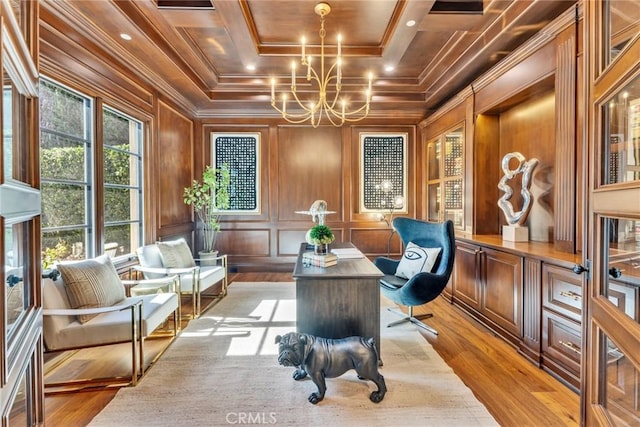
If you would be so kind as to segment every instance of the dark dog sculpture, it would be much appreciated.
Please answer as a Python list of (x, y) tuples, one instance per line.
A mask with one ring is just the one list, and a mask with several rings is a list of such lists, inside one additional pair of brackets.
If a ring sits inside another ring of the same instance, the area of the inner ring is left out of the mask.
[(382, 401), (387, 390), (384, 378), (378, 371), (378, 363), (379, 359), (373, 338), (365, 338), (357, 336), (340, 339), (328, 339), (306, 334), (290, 332), (282, 336), (278, 335), (275, 340), (279, 347), (278, 361), (280, 365), (298, 367), (292, 376), (296, 380), (300, 380), (308, 375), (318, 388), (318, 392), (310, 394), (308, 401), (315, 404), (323, 400), (326, 390), (325, 378), (336, 378), (351, 369), (355, 369), (359, 378), (373, 381), (379, 389), (370, 394), (370, 400), (375, 403)]

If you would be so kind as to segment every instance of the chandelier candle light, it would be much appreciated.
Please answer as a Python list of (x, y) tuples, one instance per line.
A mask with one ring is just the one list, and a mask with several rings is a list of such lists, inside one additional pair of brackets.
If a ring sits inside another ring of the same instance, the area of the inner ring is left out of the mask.
[[(373, 74), (369, 71), (368, 78), (368, 86), (365, 92), (365, 103), (354, 111), (346, 111), (347, 101), (344, 96), (340, 97), (342, 86), (342, 36), (338, 34), (337, 55), (335, 61), (325, 74), (325, 48), (324, 41), (326, 34), (324, 25), (325, 17), (332, 10), (329, 4), (321, 2), (316, 5), (314, 9), (315, 13), (319, 15), (321, 20), (320, 37), (320, 75), (312, 66), (312, 55), (305, 52), (306, 38), (302, 36), (301, 47), (301, 65), (306, 67), (306, 80), (316, 82), (318, 89), (318, 100), (305, 100), (299, 98), (296, 88), (296, 61), (291, 62), (291, 93), (297, 104), (294, 111), (287, 112), (287, 93), (282, 94), (282, 109), (278, 108), (276, 101), (276, 80), (271, 78), (271, 104), (282, 116), (286, 120), (291, 123), (301, 123), (309, 121), (313, 128), (319, 127), (323, 114), (335, 126), (340, 126), (347, 122), (355, 122), (364, 119), (369, 113), (370, 103), (372, 95), (372, 86)], [(332, 100), (327, 99), (328, 89), (335, 83), (335, 94)], [(340, 106), (335, 105), (339, 102)]]

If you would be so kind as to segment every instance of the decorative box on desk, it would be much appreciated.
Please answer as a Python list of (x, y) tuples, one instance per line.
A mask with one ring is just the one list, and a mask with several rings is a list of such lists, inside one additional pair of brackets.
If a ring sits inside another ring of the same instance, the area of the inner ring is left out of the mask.
[[(306, 243), (301, 243), (298, 258), (292, 275), (296, 281), (297, 318), (297, 331), (325, 338), (342, 338), (350, 336), (374, 337), (378, 351), (380, 351), (380, 302), (379, 279), (384, 275), (367, 257), (338, 259), (337, 264), (328, 268), (303, 265), (303, 254), (311, 250)], [(350, 243), (332, 243), (329, 249), (340, 248), (356, 248)]]

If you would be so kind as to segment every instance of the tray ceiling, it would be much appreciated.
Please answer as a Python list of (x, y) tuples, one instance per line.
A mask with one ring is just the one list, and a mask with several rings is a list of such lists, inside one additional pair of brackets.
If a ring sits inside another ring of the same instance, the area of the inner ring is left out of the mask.
[[(75, 1), (41, 0), (41, 38), (53, 45), (64, 39), (66, 52), (80, 60), (88, 54), (74, 51), (89, 47), (94, 53), (133, 72), (146, 82), (164, 92), (198, 117), (271, 117), (277, 114), (270, 106), (270, 79), (275, 77), (283, 89), (290, 84), (290, 62), (300, 56), (300, 39), (304, 35), (308, 42), (307, 52), (318, 52), (320, 19), (314, 12), (315, 0), (198, 0)], [(368, 71), (375, 73), (371, 117), (402, 117), (410, 121), (419, 121), (573, 5), (574, 1), (484, 1), (482, 14), (468, 10), (479, 5), (477, 1), (390, 0), (329, 1), (332, 11), (326, 18), (326, 42), (329, 55), (334, 52), (338, 32), (343, 35), (344, 79), (343, 89), (357, 97), (366, 83)], [(298, 80), (298, 91), (313, 90), (302, 78)], [(44, 56), (55, 52), (44, 42), (42, 50)], [(442, 8), (459, 10), (445, 13), (433, 11)], [(130, 41), (121, 38), (120, 33), (130, 34)]]

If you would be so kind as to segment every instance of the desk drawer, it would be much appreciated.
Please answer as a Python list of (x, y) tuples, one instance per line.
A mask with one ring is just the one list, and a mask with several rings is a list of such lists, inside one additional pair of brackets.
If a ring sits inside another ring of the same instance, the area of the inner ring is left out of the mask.
[(582, 306), (582, 276), (574, 274), (571, 270), (547, 264), (543, 264), (543, 276), (542, 280), (543, 298), (543, 307), (554, 311), (578, 322), (581, 322)]

